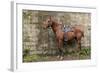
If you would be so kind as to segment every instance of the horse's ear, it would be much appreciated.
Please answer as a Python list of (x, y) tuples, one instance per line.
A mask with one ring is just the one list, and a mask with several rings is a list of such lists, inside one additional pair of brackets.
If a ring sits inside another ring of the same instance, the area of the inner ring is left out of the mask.
[(52, 20), (54, 19), (53, 16), (48, 16), (49, 19)]

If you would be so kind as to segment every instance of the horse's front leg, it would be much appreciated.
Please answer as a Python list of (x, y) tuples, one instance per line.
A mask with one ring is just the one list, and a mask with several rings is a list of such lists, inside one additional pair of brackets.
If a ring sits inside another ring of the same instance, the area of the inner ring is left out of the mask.
[(57, 42), (58, 46), (58, 49), (59, 53), (58, 54), (58, 58), (60, 58), (62, 60), (64, 58), (64, 54), (62, 49), (63, 41), (62, 40), (58, 40), (58, 44)]

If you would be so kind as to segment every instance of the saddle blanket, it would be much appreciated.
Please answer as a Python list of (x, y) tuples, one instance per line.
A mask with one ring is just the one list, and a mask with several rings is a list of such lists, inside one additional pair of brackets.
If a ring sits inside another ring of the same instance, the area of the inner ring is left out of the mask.
[[(63, 32), (66, 32), (72, 31), (71, 28), (69, 28), (65, 27), (63, 30)], [(64, 33), (64, 41), (68, 41), (66, 34), (67, 33)]]
[(67, 32), (72, 30), (71, 29), (66, 27), (63, 29), (63, 32)]

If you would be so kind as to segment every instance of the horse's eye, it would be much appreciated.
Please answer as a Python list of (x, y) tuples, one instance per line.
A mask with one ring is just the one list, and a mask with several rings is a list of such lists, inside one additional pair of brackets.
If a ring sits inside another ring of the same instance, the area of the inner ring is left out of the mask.
[(49, 20), (48, 22), (50, 22)]

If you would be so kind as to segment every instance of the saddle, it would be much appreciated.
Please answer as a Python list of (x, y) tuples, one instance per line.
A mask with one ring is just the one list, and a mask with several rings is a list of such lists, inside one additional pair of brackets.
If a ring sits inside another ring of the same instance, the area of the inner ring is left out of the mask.
[(63, 30), (63, 32), (67, 32), (71, 31), (71, 28), (64, 27)]
[(69, 27), (65, 27), (63, 28), (64, 36), (64, 41), (68, 41), (68, 39), (66, 35), (68, 31), (69, 32), (73, 30)]

